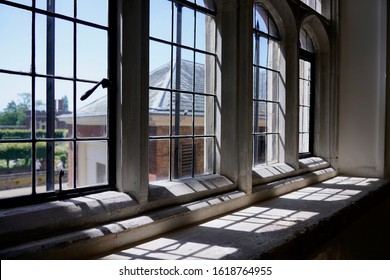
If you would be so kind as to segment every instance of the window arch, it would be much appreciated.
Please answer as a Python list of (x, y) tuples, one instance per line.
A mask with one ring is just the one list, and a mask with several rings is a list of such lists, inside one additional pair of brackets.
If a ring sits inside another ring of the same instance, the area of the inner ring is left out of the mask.
[[(310, 14), (302, 19), (300, 30), (300, 43), (304, 43), (305, 39), (307, 47), (312, 41), (313, 51), (307, 51), (303, 45), (300, 49), (300, 54), (306, 54), (306, 56), (299, 56), (312, 61), (311, 86), (312, 92), (311, 113), (310, 117), (311, 123), (311, 134), (312, 144), (310, 153), (314, 156), (318, 156), (330, 162), (334, 159), (337, 143), (336, 134), (333, 132), (336, 127), (335, 123), (337, 115), (332, 112), (334, 96), (334, 92), (332, 88), (332, 84), (334, 80), (331, 69), (335, 66), (329, 64), (331, 50), (329, 45), (331, 45), (329, 32), (331, 32), (319, 16), (314, 14)], [(300, 157), (305, 156), (301, 152)]]
[(279, 162), (281, 153), (280, 149), (281, 135), (281, 109), (285, 105), (281, 103), (282, 97), (280, 93), (281, 72), (280, 65), (281, 56), (280, 47), (280, 34), (275, 22), (267, 9), (261, 3), (254, 3), (253, 8), (253, 106), (253, 130), (252, 134), (253, 148), (253, 165), (268, 164)]

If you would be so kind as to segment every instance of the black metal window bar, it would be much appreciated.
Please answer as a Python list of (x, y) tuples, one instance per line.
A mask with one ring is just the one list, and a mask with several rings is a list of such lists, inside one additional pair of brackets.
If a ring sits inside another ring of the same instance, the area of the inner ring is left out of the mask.
[(277, 62), (273, 61), (278, 55), (273, 46), (278, 47), (280, 40), (278, 29), (268, 10), (261, 3), (254, 3), (253, 8), (253, 135), (253, 165), (270, 164), (279, 161), (279, 140), (280, 136), (279, 125), (279, 114), (280, 110), (279, 89), (280, 73), (278, 68), (279, 66)]
[[(25, 46), (26, 56), (30, 56), (30, 69), (19, 69), (17, 65), (9, 67), (0, 63), (0, 83), (6, 84), (16, 80), (13, 86), (18, 87), (18, 81), (27, 80), (30, 85), (31, 94), (24, 112), (26, 121), (19, 131), (16, 126), (6, 126), (0, 121), (0, 150), (13, 154), (11, 161), (22, 161), (26, 167), (22, 173), (12, 174), (16, 179), (7, 182), (7, 186), (0, 187), (0, 198), (3, 207), (13, 200), (23, 201), (55, 199), (62, 196), (107, 189), (112, 178), (108, 176), (109, 149), (113, 145), (109, 135), (109, 123), (113, 122), (108, 113), (108, 109), (113, 103), (108, 93), (112, 89), (100, 92), (101, 100), (92, 98), (88, 101), (79, 101), (80, 97), (85, 91), (98, 83), (101, 78), (106, 78), (113, 62), (109, 58), (110, 54), (110, 46), (113, 42), (113, 32), (109, 27), (109, 22), (113, 20), (112, 1), (99, 1), (103, 6), (104, 15), (101, 10), (96, 10), (99, 15), (90, 20), (80, 11), (82, 2), (77, 0), (66, 2), (62, 1), (57, 4), (55, 0), (7, 1), (0, 0), (0, 7), (4, 12), (0, 17), (13, 14), (18, 15), (16, 20), (9, 20), (9, 25), (2, 28), (13, 28), (17, 34), (20, 28), (28, 30), (27, 24), (29, 24), (29, 48)], [(93, 171), (85, 166), (90, 159), (81, 154), (92, 148), (96, 149), (101, 153), (103, 161), (92, 162)], [(84, 58), (88, 48), (92, 53), (96, 48), (95, 61), (91, 57)], [(83, 123), (87, 117), (91, 118), (95, 117), (95, 122)], [(60, 53), (56, 53), (61, 44), (68, 44)], [(69, 66), (68, 72), (62, 71), (62, 63)], [(6, 44), (12, 38), (2, 38), (2, 44)], [(95, 179), (82, 181), (80, 175)], [(71, 56), (65, 60), (62, 56), (65, 52)], [(101, 69), (94, 75), (88, 75), (97, 69)], [(66, 10), (61, 8), (61, 4), (68, 5)], [(66, 31), (62, 32), (60, 26), (66, 26)], [(87, 40), (83, 36), (87, 33), (91, 33)], [(95, 123), (99, 116), (103, 123)], [(60, 93), (64, 93), (63, 99), (58, 99)], [(104, 18), (104, 23), (94, 18)], [(10, 53), (16, 57), (22, 53)], [(89, 112), (88, 106), (96, 110)], [(47, 42), (42, 46), (40, 39)], [(8, 45), (8, 49), (17, 46)], [(84, 6), (84, 12), (89, 8)], [(5, 96), (7, 91), (0, 94)], [(0, 111), (0, 116), (5, 112)], [(2, 53), (2, 57), (8, 54)], [(24, 149), (24, 153), (18, 151)]]
[[(214, 173), (215, 135), (215, 105), (216, 101), (215, 86), (216, 56), (215, 48), (216, 36), (216, 27), (215, 22), (216, 10), (212, 0), (183, 1), (179, 0), (150, 0), (150, 21), (159, 16), (158, 24), (164, 25), (166, 34), (154, 30), (153, 23), (150, 27), (150, 66), (154, 63), (154, 57), (165, 57), (167, 64), (156, 69), (150, 69), (149, 90), (149, 181), (172, 180), (181, 178)], [(163, 132), (150, 121), (153, 115), (164, 115), (170, 118), (163, 126), (169, 128)], [(163, 18), (154, 10), (163, 5), (170, 18)], [(206, 120), (203, 128), (200, 132), (195, 125), (202, 116)], [(209, 163), (203, 163), (202, 167), (197, 167), (202, 158)], [(152, 101), (156, 102), (156, 96), (159, 96), (159, 104), (153, 106)], [(164, 73), (170, 82), (162, 83)], [(185, 124), (184, 117), (191, 118), (190, 123)], [(200, 46), (200, 35), (206, 41)], [(163, 173), (153, 176), (150, 174)], [(160, 97), (165, 96), (165, 101)]]

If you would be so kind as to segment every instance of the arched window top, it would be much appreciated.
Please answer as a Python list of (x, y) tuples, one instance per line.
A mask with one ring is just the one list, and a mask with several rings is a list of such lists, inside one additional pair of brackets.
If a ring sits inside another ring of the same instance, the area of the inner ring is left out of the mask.
[(257, 31), (270, 35), (277, 38), (280, 38), (279, 32), (276, 24), (274, 20), (267, 9), (261, 4), (259, 3), (254, 3), (253, 8), (253, 28)]
[(313, 53), (315, 52), (312, 40), (311, 38), (305, 29), (301, 28), (300, 31), (300, 35), (299, 42), (300, 48), (307, 51), (311, 53)]

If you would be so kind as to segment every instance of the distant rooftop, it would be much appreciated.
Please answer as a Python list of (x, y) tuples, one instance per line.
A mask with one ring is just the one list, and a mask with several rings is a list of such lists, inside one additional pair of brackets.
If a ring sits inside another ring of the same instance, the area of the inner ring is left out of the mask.
[[(195, 63), (195, 74), (194, 71), (194, 63), (187, 60), (181, 60), (180, 84), (176, 83), (177, 69), (177, 65), (176, 61), (173, 62), (172, 75), (171, 74), (171, 64), (170, 62), (150, 72), (149, 81), (150, 87), (155, 88), (161, 88), (161, 90), (151, 89), (149, 96), (149, 111), (157, 113), (169, 113), (170, 109), (170, 91), (164, 89), (176, 89), (182, 91), (201, 93), (205, 93), (205, 77), (204, 64)], [(180, 96), (180, 112), (192, 112), (193, 95), (182, 93)], [(205, 96), (195, 94), (195, 113), (204, 113), (204, 106)], [(175, 110), (175, 91), (172, 95), (172, 109)]]
[[(171, 72), (171, 63), (169, 62), (150, 72), (149, 79), (149, 83), (151, 88), (149, 92), (149, 112), (157, 114), (167, 114), (170, 112), (171, 100), (170, 102), (171, 94), (170, 88), (189, 93), (180, 93), (180, 112), (188, 114), (192, 112), (194, 102), (195, 114), (202, 115), (204, 111), (205, 101), (205, 96), (200, 94), (191, 94), (192, 92), (197, 93), (205, 93), (205, 69), (204, 64), (199, 63), (195, 63), (195, 67), (193, 61), (181, 60), (180, 84), (176, 84), (176, 78), (177, 64), (174, 60)], [(86, 105), (78, 110), (77, 118), (85, 118), (103, 116), (107, 116), (107, 98), (104, 96)], [(175, 102), (176, 92), (172, 91), (172, 110), (175, 110)], [(59, 116), (60, 119), (66, 121), (66, 119), (72, 118), (72, 113)], [(265, 106), (259, 109), (261, 117), (265, 115)]]

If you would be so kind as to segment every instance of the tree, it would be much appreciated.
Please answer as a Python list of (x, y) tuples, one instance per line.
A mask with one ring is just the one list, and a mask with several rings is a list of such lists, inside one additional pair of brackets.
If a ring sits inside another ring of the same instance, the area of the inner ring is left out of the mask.
[(70, 111), (69, 110), (69, 103), (68, 98), (66, 95), (62, 97), (63, 103), (63, 110), (66, 112)]
[(22, 93), (18, 94), (21, 100), (18, 104), (14, 101), (9, 102), (3, 112), (0, 113), (0, 125), (15, 126), (22, 126), (26, 124), (26, 111), (30, 109), (31, 109), (31, 93)]
[(16, 104), (15, 101), (10, 101), (4, 111), (5, 112), (0, 113), (0, 124), (3, 125), (14, 126), (18, 126), (25, 125), (26, 121), (26, 117), (25, 113), (26, 109), (22, 106)]

